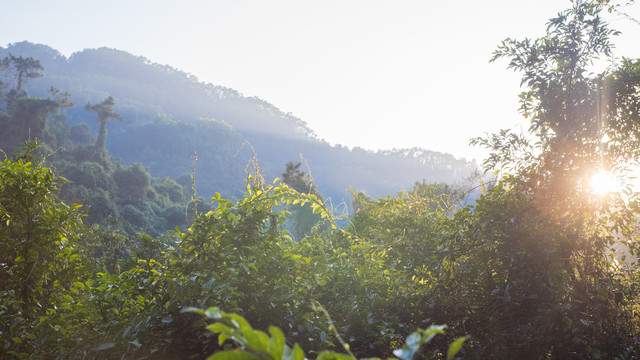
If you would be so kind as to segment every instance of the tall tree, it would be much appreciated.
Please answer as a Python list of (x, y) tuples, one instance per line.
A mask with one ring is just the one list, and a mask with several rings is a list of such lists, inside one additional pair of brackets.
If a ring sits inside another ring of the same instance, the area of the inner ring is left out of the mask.
[[(539, 149), (530, 152), (530, 164), (537, 166), (539, 180), (544, 180), (541, 184), (547, 188), (547, 203), (564, 204), (559, 213), (576, 209), (572, 201), (587, 200), (583, 195), (593, 174), (605, 170), (623, 171), (629, 160), (640, 158), (640, 117), (637, 110), (640, 106), (640, 97), (637, 93), (637, 85), (640, 78), (640, 68), (637, 61), (625, 59), (619, 64), (611, 63), (610, 67), (602, 73), (594, 74), (592, 64), (602, 57), (610, 58), (612, 54), (611, 38), (620, 33), (609, 28), (599, 15), (605, 5), (583, 1), (575, 1), (572, 9), (549, 21), (547, 37), (532, 41), (528, 39), (521, 41), (506, 39), (495, 53), (493, 59), (510, 58), (509, 68), (523, 73), (522, 83), (528, 87), (521, 95), (521, 112), (531, 120), (530, 134), (538, 138)], [(496, 156), (488, 159), (487, 165), (494, 166), (500, 163), (514, 163), (514, 159)], [(516, 143), (523, 145), (527, 142), (521, 139)], [(516, 151), (502, 154), (516, 154)]]
[(28, 79), (34, 79), (43, 76), (42, 74), (43, 68), (39, 61), (31, 57), (25, 58), (21, 56), (17, 57), (10, 53), (8, 56), (3, 59), (0, 63), (1, 68), (15, 72), (16, 81), (16, 85), (14, 89), (17, 94), (21, 93), (24, 83)]
[(469, 247), (463, 255), (453, 260), (467, 263), (457, 270), (458, 296), (468, 298), (467, 311), (473, 314), (464, 326), (476, 327), (472, 334), (482, 345), (475, 353), (480, 358), (598, 358), (633, 357), (638, 346), (634, 328), (638, 324), (633, 312), (638, 296), (633, 284), (638, 275), (638, 268), (631, 265), (625, 268), (612, 259), (614, 246), (623, 247), (638, 255), (637, 235), (633, 233), (639, 211), (637, 193), (600, 195), (589, 189), (594, 174), (604, 170), (624, 171), (631, 161), (640, 159), (637, 145), (640, 138), (639, 96), (640, 68), (637, 61), (625, 60), (595, 74), (593, 65), (600, 57), (609, 58), (612, 54), (611, 38), (618, 34), (599, 17), (604, 5), (588, 1), (574, 0), (572, 8), (549, 20), (546, 36), (535, 40), (505, 40), (495, 53), (494, 60), (508, 58), (509, 67), (523, 74), (522, 83), (526, 88), (521, 95), (521, 111), (531, 122), (529, 133), (536, 141), (504, 131), (489, 138), (475, 140), (495, 151), (485, 162), (486, 167), (506, 170), (500, 183), (477, 201), (474, 211), (457, 213)]
[(86, 110), (95, 112), (99, 115), (97, 120), (100, 125), (98, 136), (95, 147), (99, 151), (103, 151), (107, 148), (105, 146), (107, 133), (106, 126), (109, 122), (113, 120), (124, 121), (124, 118), (119, 114), (114, 111), (113, 108), (115, 106), (115, 102), (114, 97), (110, 96), (101, 102), (97, 104), (91, 105), (89, 102), (85, 107)]
[(51, 87), (49, 91), (53, 97), (45, 98), (29, 96), (22, 88), (26, 80), (42, 76), (43, 68), (38, 61), (30, 57), (26, 58), (10, 55), (0, 61), (0, 69), (9, 77), (16, 77), (16, 86), (5, 93), (2, 92), (9, 87), (0, 81), (0, 103), (6, 103), (6, 107), (0, 110), (0, 143), (4, 151), (11, 152), (18, 149), (18, 145), (29, 139), (39, 139), (47, 142), (53, 140), (54, 134), (49, 131), (49, 125), (46, 120), (62, 108), (74, 106), (69, 101), (70, 94)]
[(15, 156), (12, 160), (6, 159), (0, 163), (0, 235), (2, 239), (0, 246), (0, 265), (3, 271), (0, 280), (0, 289), (5, 292), (1, 298), (12, 292), (20, 301), (21, 316), (28, 319), (41, 309), (52, 289), (53, 280), (50, 265), (55, 259), (57, 253), (62, 251), (68, 239), (73, 237), (72, 232), (81, 225), (79, 205), (70, 206), (59, 202), (56, 193), (66, 180), (53, 174), (50, 169), (42, 166), (42, 161), (33, 155), (38, 146), (38, 142), (30, 142), (25, 146), (25, 150)]

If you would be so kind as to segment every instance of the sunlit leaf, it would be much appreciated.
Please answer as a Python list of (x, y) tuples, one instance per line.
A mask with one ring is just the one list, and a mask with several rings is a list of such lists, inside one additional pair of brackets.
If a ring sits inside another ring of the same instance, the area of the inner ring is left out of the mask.
[(447, 353), (447, 359), (449, 360), (454, 359), (455, 355), (461, 350), (464, 343), (468, 338), (469, 337), (460, 337), (455, 340), (449, 347)]

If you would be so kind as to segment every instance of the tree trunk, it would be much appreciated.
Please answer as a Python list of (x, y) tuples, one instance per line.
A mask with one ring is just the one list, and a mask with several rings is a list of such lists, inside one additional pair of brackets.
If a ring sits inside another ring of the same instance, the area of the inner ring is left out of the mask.
[(100, 126), (97, 140), (95, 145), (98, 150), (101, 151), (106, 149), (106, 138), (107, 134), (106, 125), (106, 121), (100, 121)]

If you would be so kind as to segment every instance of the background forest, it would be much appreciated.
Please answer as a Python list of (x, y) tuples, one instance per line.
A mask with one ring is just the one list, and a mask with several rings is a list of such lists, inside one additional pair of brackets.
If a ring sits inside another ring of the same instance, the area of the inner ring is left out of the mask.
[(522, 73), (521, 113), (531, 122), (528, 134), (518, 135), (506, 130), (473, 142), (493, 151), (482, 166), (500, 177), (479, 185), (475, 195), (461, 189), (476, 165), (445, 154), (419, 149), (374, 153), (331, 146), (316, 138), (302, 121), (257, 98), (246, 98), (232, 90), (198, 82), (194, 77), (112, 49), (85, 50), (68, 58), (45, 46), (21, 42), (3, 50), (0, 116), (0, 274), (0, 354), (2, 358), (116, 359), (175, 358), (273, 359), (398, 357), (403, 360), (418, 358), (628, 359), (640, 357), (638, 271), (638, 194), (629, 187), (600, 194), (589, 186), (594, 175), (607, 172), (623, 175), (640, 159), (640, 60), (613, 58), (601, 72), (591, 64), (609, 55), (616, 32), (600, 19), (600, 11), (616, 11), (608, 2), (574, 1), (571, 8), (549, 21), (545, 38), (504, 41), (494, 53), (494, 61), (508, 60), (508, 67)]
[(445, 154), (420, 148), (373, 152), (358, 148), (350, 149), (340, 146), (332, 146), (316, 137), (303, 121), (258, 98), (248, 98), (231, 89), (201, 82), (194, 76), (167, 66), (163, 66), (118, 50), (105, 48), (83, 50), (67, 58), (55, 50), (44, 45), (21, 42), (0, 49), (0, 58), (10, 54), (38, 59), (45, 70), (41, 76), (26, 83), (25, 88), (33, 96), (46, 97), (52, 85), (71, 94), (69, 100), (79, 106), (67, 108), (62, 116), (68, 127), (67, 145), (93, 142), (91, 134), (97, 134), (98, 127), (93, 115), (83, 109), (86, 103), (96, 104), (111, 95), (115, 100), (115, 109), (126, 121), (110, 123), (106, 144), (112, 157), (122, 159), (124, 164), (143, 163), (153, 177), (169, 177), (173, 179), (192, 173), (191, 155), (197, 153), (196, 179), (199, 193), (208, 198), (218, 192), (229, 198), (242, 197), (246, 165), (254, 156), (251, 149), (242, 145), (248, 141), (254, 148), (266, 177), (273, 178), (281, 175), (285, 162), (304, 159), (306, 168), (311, 170), (321, 192), (336, 204), (350, 199), (347, 189), (351, 186), (375, 198), (399, 191), (411, 189), (415, 181), (460, 183), (477, 168), (476, 164)]

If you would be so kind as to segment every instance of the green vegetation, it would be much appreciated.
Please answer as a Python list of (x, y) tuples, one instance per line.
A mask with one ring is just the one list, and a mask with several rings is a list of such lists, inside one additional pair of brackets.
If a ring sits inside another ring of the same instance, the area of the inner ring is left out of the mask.
[[(274, 359), (303, 360), (307, 358), (302, 349), (297, 343), (292, 348), (287, 345), (282, 331), (278, 327), (269, 326), (269, 334), (253, 329), (247, 321), (239, 315), (226, 313), (217, 308), (210, 308), (205, 311), (198, 309), (185, 309), (189, 311), (198, 313), (215, 320), (214, 324), (207, 326), (208, 330), (219, 334), (219, 344), (222, 345), (226, 339), (231, 339), (236, 343), (237, 349), (219, 351), (207, 359), (259, 359), (263, 358)], [(445, 326), (432, 325), (426, 330), (419, 330), (409, 335), (404, 346), (393, 353), (403, 360), (412, 360), (415, 355), (420, 353), (421, 348), (432, 340), (437, 335), (444, 334)], [(331, 359), (352, 360), (357, 358), (349, 349), (348, 344), (342, 343), (348, 355), (332, 351), (323, 351), (317, 354), (316, 359), (325, 360)], [(453, 359), (460, 350), (466, 338), (462, 337), (456, 340), (447, 351), (447, 359)], [(335, 335), (341, 340), (340, 336)]]
[(0, 49), (0, 59), (11, 54), (38, 59), (46, 70), (41, 77), (27, 80), (24, 87), (32, 96), (47, 97), (51, 84), (71, 93), (70, 101), (82, 106), (64, 109), (71, 144), (58, 144), (54, 147), (96, 143), (100, 132), (95, 113), (85, 110), (85, 104), (98, 104), (110, 96), (115, 100), (114, 111), (124, 117), (125, 122), (111, 121), (106, 126), (109, 133), (105, 143), (111, 157), (122, 159), (123, 164), (142, 163), (153, 177), (177, 179), (191, 174), (191, 156), (195, 153), (198, 158), (195, 171), (198, 194), (208, 199), (218, 192), (229, 199), (238, 199), (243, 196), (243, 183), (246, 165), (254, 155), (243, 143), (250, 143), (259, 157), (261, 168), (267, 178), (280, 177), (285, 163), (303, 156), (314, 173), (314, 179), (324, 198), (336, 205), (351, 200), (347, 189), (351, 186), (375, 197), (410, 189), (414, 181), (424, 179), (430, 182), (456, 183), (478, 168), (474, 162), (456, 158), (452, 155), (424, 149), (401, 149), (372, 152), (357, 147), (352, 149), (341, 146), (333, 146), (315, 136), (303, 121), (258, 98), (245, 96), (231, 89), (204, 83), (191, 75), (170, 67), (152, 63), (147, 59), (113, 49), (85, 49), (68, 57), (45, 45), (19, 42)]
[[(494, 150), (484, 165), (501, 173), (497, 181), (487, 186), (472, 206), (460, 203), (465, 194), (450, 186), (416, 182), (412, 191), (375, 199), (362, 192), (353, 192), (353, 213), (338, 218), (299, 163), (286, 162), (282, 179), (267, 181), (254, 158), (240, 194), (230, 200), (218, 193), (208, 202), (196, 196), (196, 166), (188, 177), (155, 179), (141, 163), (126, 165), (109, 154), (105, 121), (95, 144), (84, 127), (69, 128), (61, 108), (69, 106), (68, 96), (54, 90), (51, 98), (30, 97), (24, 89), (27, 74), (2, 96), (1, 124), (12, 137), (1, 138), (5, 153), (0, 170), (0, 354), (3, 358), (58, 359), (339, 359), (396, 357), (402, 360), (424, 358), (515, 359), (630, 359), (640, 357), (639, 274), (640, 245), (637, 234), (640, 197), (629, 189), (599, 195), (588, 184), (601, 170), (624, 172), (638, 156), (639, 61), (625, 59), (601, 73), (591, 73), (591, 61), (610, 52), (610, 38), (615, 34), (598, 16), (604, 4), (575, 1), (572, 8), (550, 21), (547, 36), (537, 40), (506, 40), (495, 53), (494, 60), (509, 59), (509, 66), (523, 73), (522, 113), (532, 121), (528, 139), (507, 131), (474, 141)], [(112, 112), (116, 100), (108, 98), (102, 104)], [(13, 77), (21, 78), (18, 68), (4, 67)], [(21, 58), (38, 71), (37, 60)], [(164, 118), (164, 126), (171, 128), (176, 122)], [(217, 130), (222, 124), (202, 120)]]

